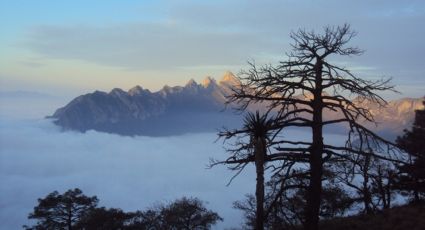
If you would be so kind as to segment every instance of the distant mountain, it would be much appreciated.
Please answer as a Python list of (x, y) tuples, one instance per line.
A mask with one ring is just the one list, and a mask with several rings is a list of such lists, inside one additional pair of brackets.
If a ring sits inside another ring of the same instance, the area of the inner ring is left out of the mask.
[(401, 99), (389, 101), (387, 106), (384, 108), (379, 108), (376, 104), (369, 102), (363, 102), (365, 107), (369, 109), (371, 113), (374, 117), (377, 122), (377, 127), (373, 124), (368, 123), (364, 123), (366, 127), (376, 131), (383, 136), (393, 141), (397, 136), (402, 134), (404, 129), (410, 129), (415, 117), (415, 110), (423, 109), (424, 108), (423, 104), (424, 98), (403, 98)]
[(239, 80), (231, 73), (227, 72), (219, 82), (209, 77), (205, 78), (200, 85), (192, 79), (184, 86), (165, 86), (157, 92), (152, 92), (139, 86), (135, 86), (126, 92), (117, 88), (113, 89), (109, 93), (98, 91), (77, 97), (64, 107), (57, 109), (55, 113), (48, 118), (54, 118), (54, 123), (67, 130), (75, 130), (83, 132), (90, 130), (127, 135), (171, 135), (192, 132), (206, 132), (215, 131), (223, 126), (236, 127), (240, 124), (240, 118), (229, 110), (223, 112), (224, 108), (225, 97), (235, 85), (239, 84)]
[[(226, 95), (230, 94), (232, 87), (239, 87), (240, 81), (230, 72), (226, 72), (219, 82), (209, 76), (199, 84), (192, 79), (184, 86), (165, 86), (157, 92), (152, 92), (139, 86), (135, 86), (126, 92), (117, 88), (108, 93), (97, 91), (77, 97), (64, 107), (58, 109), (50, 118), (54, 118), (54, 123), (67, 130), (75, 130), (83, 132), (90, 130), (127, 135), (148, 135), (155, 136), (172, 135), (191, 132), (206, 132), (215, 131), (223, 126), (232, 128), (241, 127), (241, 117), (229, 109), (223, 111), (225, 107)], [(372, 102), (361, 102), (363, 106), (368, 107), (380, 125), (376, 126), (364, 123), (369, 127), (391, 139), (401, 134), (403, 129), (409, 127), (413, 119), (415, 109), (422, 108), (422, 99), (406, 98), (389, 102), (387, 108), (381, 108)], [(324, 111), (324, 117), (332, 118), (336, 116), (329, 111)], [(249, 109), (264, 109), (265, 105), (256, 105)], [(327, 131), (341, 131), (341, 127), (333, 127)]]

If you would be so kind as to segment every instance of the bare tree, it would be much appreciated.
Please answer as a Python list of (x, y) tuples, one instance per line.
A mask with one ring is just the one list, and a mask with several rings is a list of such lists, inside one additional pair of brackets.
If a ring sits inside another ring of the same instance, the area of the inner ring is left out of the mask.
[[(266, 161), (289, 162), (299, 162), (306, 163), (308, 167), (305, 173), (308, 183), (306, 190), (305, 229), (318, 229), (318, 225), (322, 193), (323, 170), (326, 164), (331, 164), (336, 161), (349, 160), (351, 154), (366, 156), (370, 155), (378, 159), (393, 160), (396, 155), (387, 150), (393, 145), (360, 123), (360, 121), (374, 122), (373, 116), (362, 102), (372, 102), (384, 107), (386, 101), (376, 92), (388, 90), (393, 90), (393, 86), (388, 85), (390, 79), (385, 79), (374, 81), (358, 78), (346, 68), (328, 62), (329, 56), (347, 56), (360, 55), (363, 51), (355, 47), (347, 47), (347, 43), (357, 34), (351, 30), (348, 24), (336, 27), (325, 27), (323, 34), (301, 30), (290, 34), (293, 41), (292, 52), (288, 54), (288, 60), (280, 62), (277, 66), (267, 65), (258, 67), (255, 63), (250, 63), (250, 69), (240, 74), (241, 86), (233, 89), (233, 94), (229, 96), (228, 104), (238, 103), (240, 110), (245, 110), (250, 104), (267, 102), (268, 110), (276, 113), (273, 129), (277, 134), (290, 127), (311, 129), (312, 134), (311, 141), (301, 140), (297, 141), (277, 140), (273, 141), (275, 151), (267, 155)], [(345, 145), (338, 146), (324, 143), (323, 127), (339, 125), (348, 127), (347, 132), (347, 140)], [(237, 152), (233, 154), (224, 164), (236, 163), (245, 164), (248, 160), (239, 158)], [(362, 150), (372, 146), (377, 150), (382, 150), (371, 153)], [(323, 118), (323, 111), (333, 113), (332, 117)], [(359, 146), (352, 146), (356, 139)]]
[(363, 203), (363, 213), (370, 214), (380, 209), (387, 209), (391, 206), (391, 201), (394, 191), (392, 188), (395, 175), (394, 168), (395, 170), (395, 165), (385, 161), (368, 156), (357, 155), (351, 154), (351, 161), (345, 161), (337, 163), (335, 169), (335, 173), (337, 181), (346, 185), (348, 189), (355, 192), (355, 196), (352, 197), (353, 201), (357, 203)]

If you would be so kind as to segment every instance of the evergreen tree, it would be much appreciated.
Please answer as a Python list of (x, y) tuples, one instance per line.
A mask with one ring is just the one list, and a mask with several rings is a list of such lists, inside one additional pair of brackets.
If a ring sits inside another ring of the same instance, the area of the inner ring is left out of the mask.
[[(411, 130), (405, 130), (403, 136), (398, 137), (396, 143), (397, 141), (398, 146), (408, 154), (409, 154), (409, 163), (399, 166), (399, 174), (397, 182), (397, 187), (401, 190), (412, 192), (416, 202), (420, 201), (425, 195), (425, 109), (420, 110), (416, 110), (415, 119)], [(425, 100), (423, 103), (425, 104)]]
[(216, 213), (212, 211), (207, 209), (204, 205), (202, 201), (196, 198), (189, 198), (183, 197), (164, 207), (162, 207), (160, 213), (163, 226), (161, 229), (180, 230), (206, 230), (219, 221), (222, 221), (222, 218)]
[(97, 206), (98, 200), (96, 196), (90, 197), (84, 195), (80, 189), (76, 188), (75, 189), (66, 191), (64, 194), (60, 194), (56, 191), (49, 194), (44, 198), (38, 200), (39, 204), (35, 207), (33, 212), (29, 214), (29, 219), (37, 219), (37, 224), (31, 227), (23, 226), (28, 230), (38, 230), (40, 229), (47, 230), (68, 229), (66, 230), (79, 229), (75, 227), (83, 218)]

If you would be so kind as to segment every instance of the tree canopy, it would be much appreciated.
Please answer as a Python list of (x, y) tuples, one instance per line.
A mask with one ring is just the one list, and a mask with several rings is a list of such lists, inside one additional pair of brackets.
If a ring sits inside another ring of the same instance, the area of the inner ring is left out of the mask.
[(86, 216), (97, 206), (98, 200), (96, 196), (90, 197), (84, 195), (80, 189), (76, 188), (72, 190), (71, 189), (62, 194), (56, 191), (49, 194), (44, 198), (38, 199), (38, 205), (35, 207), (33, 212), (29, 214), (28, 219), (37, 219), (37, 224), (32, 227), (26, 227), (26, 229), (47, 229), (45, 230), (54, 229), (66, 229), (71, 230), (75, 228), (82, 219)]
[(49, 194), (44, 198), (38, 199), (38, 203), (33, 212), (29, 214), (28, 218), (37, 220), (36, 224), (30, 227), (24, 226), (25, 229), (32, 230), (50, 230), (65, 229), (69, 230), (76, 229), (80, 230), (87, 229), (106, 229), (135, 230), (142, 229), (165, 230), (205, 230), (209, 229), (218, 222), (223, 220), (217, 213), (211, 210), (207, 209), (202, 201), (196, 198), (189, 198), (183, 197), (167, 204), (162, 204), (146, 210), (133, 212), (124, 212), (123, 210), (114, 208), (97, 207), (98, 201), (97, 196), (89, 197), (84, 195), (80, 189), (76, 188), (77, 189), (69, 190), (62, 194), (56, 191)]
[[(415, 119), (411, 130), (405, 130), (403, 135), (397, 138), (397, 143), (399, 147), (409, 154), (410, 158), (410, 162), (399, 166), (398, 188), (402, 190), (413, 192), (414, 198), (415, 201), (419, 201), (425, 197), (425, 109), (417, 110), (415, 115)], [(425, 100), (423, 103), (425, 107)]]

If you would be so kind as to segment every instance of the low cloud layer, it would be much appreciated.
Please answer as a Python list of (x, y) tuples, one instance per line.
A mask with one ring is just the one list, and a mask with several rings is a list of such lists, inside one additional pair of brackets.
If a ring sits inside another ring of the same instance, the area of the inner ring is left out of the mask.
[[(235, 173), (219, 166), (212, 169), (207, 169), (210, 158), (224, 159), (226, 155), (221, 141), (215, 142), (217, 135), (213, 133), (200, 133), (156, 138), (143, 136), (127, 137), (91, 131), (86, 133), (62, 132), (48, 120), (42, 118), (41, 114), (49, 113), (58, 101), (54, 98), (46, 97), (31, 100), (21, 95), (20, 100), (0, 98), (0, 179), (0, 229), (19, 229), (23, 225), (28, 223), (27, 216), (37, 204), (37, 199), (43, 197), (55, 190), (61, 192), (78, 187), (88, 196), (98, 195), (101, 206), (120, 208), (126, 211), (142, 210), (159, 202), (167, 202), (183, 196), (193, 196), (207, 202), (207, 207), (217, 212), (224, 218), (224, 222), (218, 224), (216, 229), (223, 229), (227, 227), (238, 227), (243, 220), (241, 212), (232, 208), (233, 202), (244, 198), (244, 194), (255, 193), (255, 171), (252, 165), (246, 168), (230, 185), (226, 185)], [(310, 134), (300, 131), (281, 134), (289, 140), (298, 140), (302, 138), (310, 138)], [(328, 143), (342, 143), (343, 135), (329, 135), (324, 139)]]
[(102, 206), (122, 208), (127, 211), (144, 209), (158, 202), (170, 201), (183, 196), (194, 196), (208, 202), (208, 207), (218, 212), (226, 221), (218, 226), (238, 226), (241, 220), (241, 213), (231, 208), (232, 202), (242, 198), (244, 194), (253, 192), (254, 173), (250, 168), (228, 187), (225, 185), (233, 174), (222, 167), (206, 169), (210, 157), (222, 158), (224, 153), (220, 144), (214, 143), (215, 134), (197, 134), (162, 138), (140, 137), (132, 138), (94, 132), (89, 132), (85, 134), (68, 132), (62, 133), (47, 120), (10, 121), (2, 119), (0, 123), (0, 178), (2, 182), (0, 189), (1, 196), (0, 203), (1, 208), (0, 215), (1, 229), (17, 229), (27, 222), (27, 215), (36, 204), (38, 198), (42, 197), (55, 190), (62, 192), (70, 188), (80, 187), (86, 195), (97, 195)]

